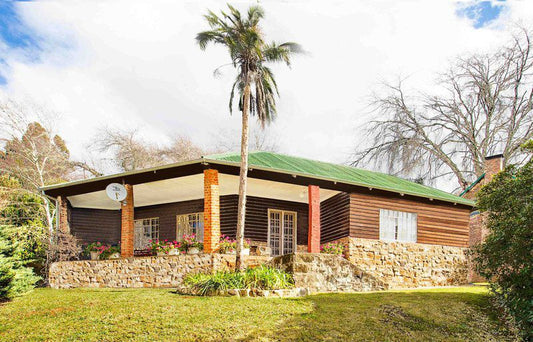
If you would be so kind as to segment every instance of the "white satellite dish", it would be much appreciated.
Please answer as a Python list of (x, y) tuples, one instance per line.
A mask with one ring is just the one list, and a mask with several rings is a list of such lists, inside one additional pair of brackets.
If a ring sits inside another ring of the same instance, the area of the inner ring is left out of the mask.
[(127, 196), (127, 191), (125, 187), (121, 184), (117, 183), (110, 183), (106, 188), (106, 192), (109, 198), (115, 201), (120, 201), (118, 202), (125, 200)]

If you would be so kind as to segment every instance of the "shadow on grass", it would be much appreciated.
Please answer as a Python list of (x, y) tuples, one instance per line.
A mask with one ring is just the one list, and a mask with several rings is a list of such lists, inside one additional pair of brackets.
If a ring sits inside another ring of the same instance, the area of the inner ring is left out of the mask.
[(512, 338), (496, 320), (487, 293), (478, 291), (469, 292), (429, 290), (425, 291), (388, 292), (347, 294), (325, 294), (307, 297), (303, 299), (290, 299), (309, 302), (314, 310), (310, 312), (294, 316), (280, 323), (275, 331), (264, 333), (258, 332), (247, 337), (245, 341), (260, 340), (285, 341), (408, 341), (508, 341)]

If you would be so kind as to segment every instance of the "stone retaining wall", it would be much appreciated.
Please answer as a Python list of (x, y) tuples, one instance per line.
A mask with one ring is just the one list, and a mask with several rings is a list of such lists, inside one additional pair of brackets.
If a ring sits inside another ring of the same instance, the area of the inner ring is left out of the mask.
[(390, 288), (405, 288), (458, 285), (467, 283), (468, 270), (466, 248), (414, 243), (392, 242), (387, 242), (376, 240), (347, 237), (339, 240), (345, 245), (345, 253), (348, 260), (363, 271), (384, 282)]
[(365, 291), (382, 290), (387, 288), (385, 284), (379, 280), (364, 272), (360, 269), (341, 256), (328, 254), (312, 253), (303, 253), (301, 254), (291, 254), (273, 258), (269, 263), (274, 266), (292, 274), (297, 288), (306, 288), (310, 293), (323, 292), (356, 292)]
[[(90, 260), (59, 262), (52, 264), (49, 273), (49, 283), (52, 288), (101, 287), (121, 288), (126, 287), (136, 288), (143, 287), (176, 287), (182, 284), (184, 276), (189, 273), (204, 272), (210, 272), (217, 270), (230, 269), (234, 267), (235, 255), (213, 254), (198, 254), (195, 255), (157, 256), (151, 257), (137, 257), (112, 260)], [(246, 266), (254, 266), (263, 264), (271, 258), (267, 256), (245, 256), (243, 261)]]

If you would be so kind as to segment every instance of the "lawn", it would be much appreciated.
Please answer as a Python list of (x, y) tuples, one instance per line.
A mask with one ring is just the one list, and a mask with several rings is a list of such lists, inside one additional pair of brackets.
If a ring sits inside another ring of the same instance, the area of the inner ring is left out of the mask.
[(66, 290), (38, 289), (11, 302), (0, 305), (0, 340), (5, 341), (131, 341), (223, 341), (227, 340), (262, 341), (313, 341), (318, 340), (341, 341), (506, 341), (513, 340), (497, 322), (491, 311), (487, 290), (483, 287), (461, 287), (456, 288), (347, 294), (325, 294), (293, 299), (238, 298), (220, 297), (191, 297), (178, 295), (167, 289), (80, 289)]

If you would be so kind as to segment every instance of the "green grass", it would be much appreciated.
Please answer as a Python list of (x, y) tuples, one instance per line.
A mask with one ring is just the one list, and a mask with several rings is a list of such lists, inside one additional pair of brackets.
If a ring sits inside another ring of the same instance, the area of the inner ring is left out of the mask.
[(293, 299), (242, 298), (220, 297), (193, 297), (181, 296), (164, 289), (84, 289), (64, 290), (38, 289), (11, 302), (0, 305), (0, 341), (119, 341), (123, 340), (148, 341), (223, 341), (227, 340), (262, 341), (313, 341), (317, 340), (342, 341), (506, 341), (513, 340), (497, 322), (491, 311), (487, 290), (482, 286), (457, 288), (348, 294), (326, 294)]

